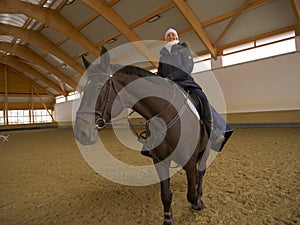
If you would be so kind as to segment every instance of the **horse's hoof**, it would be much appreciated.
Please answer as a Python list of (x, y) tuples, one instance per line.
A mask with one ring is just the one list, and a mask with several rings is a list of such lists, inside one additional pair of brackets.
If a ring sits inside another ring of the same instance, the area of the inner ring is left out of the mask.
[(165, 221), (163, 225), (175, 225), (175, 223), (173, 222), (167, 222)]
[(197, 204), (197, 205), (192, 204), (192, 209), (198, 211), (202, 210), (204, 208), (204, 204), (202, 200), (200, 200)]

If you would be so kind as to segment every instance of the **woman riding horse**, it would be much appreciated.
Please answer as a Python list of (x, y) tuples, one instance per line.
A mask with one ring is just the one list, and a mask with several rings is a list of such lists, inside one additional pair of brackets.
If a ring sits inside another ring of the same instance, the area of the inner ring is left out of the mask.
[[(227, 141), (231, 135), (233, 131), (225, 122), (215, 110), (211, 107), (205, 94), (200, 86), (196, 83), (191, 75), (193, 68), (194, 64), (193, 60), (192, 55), (186, 43), (181, 43), (176, 30), (170, 27), (165, 34), (165, 47), (162, 48), (160, 52), (160, 57), (158, 70), (157, 74), (162, 77), (169, 80), (173, 81), (182, 87), (186, 91), (190, 94), (196, 96), (200, 101), (197, 107), (201, 118), (203, 121), (210, 137), (211, 145), (212, 149), (216, 151), (221, 151), (224, 145)], [(151, 153), (143, 147), (141, 154), (146, 156), (151, 157)]]

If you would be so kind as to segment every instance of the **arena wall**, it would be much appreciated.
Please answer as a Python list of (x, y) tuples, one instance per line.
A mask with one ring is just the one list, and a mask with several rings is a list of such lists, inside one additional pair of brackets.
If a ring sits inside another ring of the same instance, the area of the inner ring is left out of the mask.
[[(213, 106), (220, 112), (227, 115), (229, 122), (237, 123), (252, 122), (300, 122), (300, 68), (299, 64), (300, 60), (300, 51), (296, 52), (255, 61), (240, 64), (231, 66), (218, 68), (208, 71), (197, 73), (193, 75), (195, 79), (201, 86), (204, 90)], [(70, 102), (55, 104), (55, 120), (60, 123), (70, 122), (72, 119), (72, 111), (73, 101)], [(74, 102), (78, 104), (78, 100)]]

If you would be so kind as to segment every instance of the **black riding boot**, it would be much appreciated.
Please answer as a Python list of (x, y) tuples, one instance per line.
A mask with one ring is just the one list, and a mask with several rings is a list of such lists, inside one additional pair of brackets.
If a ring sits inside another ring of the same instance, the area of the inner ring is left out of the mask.
[(221, 151), (223, 147), (231, 135), (233, 131), (232, 130), (229, 126), (223, 119), (209, 103), (207, 98), (205, 94), (202, 90), (201, 88), (191, 88), (190, 86), (189, 90), (191, 94), (194, 94), (200, 98), (201, 103), (199, 108), (198, 109), (201, 117), (205, 125), (211, 144), (211, 148), (216, 151)]

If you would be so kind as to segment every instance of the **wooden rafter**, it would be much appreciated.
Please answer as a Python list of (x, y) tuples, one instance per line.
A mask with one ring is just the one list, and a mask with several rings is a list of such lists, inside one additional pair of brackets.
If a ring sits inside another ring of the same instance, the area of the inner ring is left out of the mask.
[(98, 48), (96, 48), (94, 44), (79, 31), (64, 17), (60, 14), (54, 10), (43, 7), (29, 3), (24, 2), (17, 0), (0, 0), (0, 13), (15, 13), (24, 14), (41, 22), (48, 25), (76, 42), (80, 45), (84, 47), (89, 51), (95, 56), (98, 57), (100, 52)]
[(20, 71), (21, 72), (23, 71), (28, 73), (32, 75), (37, 79), (40, 80), (50, 87), (52, 88), (59, 93), (63, 95), (66, 95), (66, 93), (61, 90), (57, 85), (37, 71), (28, 65), (28, 64), (21, 62), (15, 58), (10, 56), (7, 56), (1, 53), (0, 54), (0, 63), (10, 66)]
[[(10, 97), (31, 97), (32, 94), (30, 93), (12, 93), (8, 92), (7, 96)], [(50, 94), (52, 95), (45, 94), (41, 94), (39, 95), (43, 98), (49, 98), (53, 99), (54, 97), (52, 93)], [(35, 81), (31, 81), (30, 78), (28, 83), (33, 84), (37, 84), (35, 83), (31, 83)], [(3, 97), (5, 96), (5, 93), (0, 93), (0, 96)], [(22, 78), (25, 78), (24, 74), (23, 76), (22, 74)], [(36, 85), (35, 87), (42, 87), (37, 85)], [(35, 93), (34, 95), (33, 93), (33, 97), (36, 97)], [(43, 91), (45, 90), (44, 88)]]
[(31, 30), (24, 30), (20, 28), (14, 26), (2, 24), (0, 24), (0, 34), (5, 35), (9, 35), (11, 36), (20, 38), (20, 39), (25, 41), (32, 45), (45, 50), (45, 51), (49, 52), (58, 58), (62, 60), (81, 74), (82, 74), (86, 71), (85, 70), (79, 63), (74, 60), (64, 52), (61, 50), (52, 42), (39, 32)]
[(186, 1), (182, 0), (173, 0), (176, 6), (187, 21), (193, 29), (196, 34), (200, 39), (209, 51), (214, 59), (215, 58), (216, 58), (218, 54), (215, 46), (213, 46), (212, 42), (209, 36), (205, 30), (203, 28), (199, 20), (195, 14)]
[(8, 90), (7, 75), (7, 66), (5, 66), (4, 69), (4, 91), (5, 89), (4, 93), (5, 91), (4, 98), (4, 107), (3, 105), (4, 112), (5, 124), (8, 124), (8, 112), (7, 114), (8, 110)]
[(217, 46), (222, 39), (226, 34), (241, 14), (242, 12), (247, 6), (250, 1), (251, 0), (245, 0), (241, 7), (238, 9), (237, 10), (235, 14), (230, 21), (226, 26), (215, 42), (214, 45)]
[(157, 67), (158, 65), (157, 60), (157, 56), (152, 53), (151, 50), (146, 47), (146, 45), (141, 42), (140, 43), (141, 39), (117, 13), (111, 8), (106, 5), (103, 1), (93, 0), (82, 0), (82, 3), (83, 2), (96, 11), (120, 31), (129, 41), (133, 42), (133, 43), (137, 48), (153, 65)]
[[(227, 12), (215, 17), (210, 19), (206, 21), (201, 22), (201, 25), (204, 27), (206, 27), (230, 18), (234, 16), (236, 14), (236, 10), (232, 10), (228, 12)], [(250, 10), (252, 10), (263, 5), (271, 2), (275, 0), (257, 0), (253, 2), (248, 4), (242, 11), (242, 13), (246, 12)]]
[(65, 75), (37, 54), (27, 47), (17, 44), (13, 45), (9, 43), (5, 42), (0, 42), (0, 49), (13, 55), (15, 55), (28, 61), (32, 63), (34, 63), (46, 69), (57, 77), (65, 82), (75, 90), (76, 90), (77, 86), (77, 83)]
[(295, 17), (296, 17), (297, 21), (296, 30), (296, 34), (299, 35), (300, 35), (300, 1), (298, 0), (290, 0), (290, 3), (293, 9)]
[[(44, 108), (41, 102), (39, 101), (35, 101), (34, 100), (33, 107), (30, 102), (8, 102), (8, 110), (20, 109), (25, 110), (23, 109), (28, 109), (32, 110), (36, 109), (40, 109)], [(46, 105), (48, 109), (53, 109), (54, 103), (55, 102), (44, 102)], [(0, 110), (4, 110), (3, 106), (1, 104), (0, 106)]]
[[(150, 17), (151, 18), (156, 15), (161, 14), (175, 7), (175, 5), (173, 2), (169, 2), (163, 6), (140, 19), (136, 21), (129, 25), (130, 28), (133, 29), (147, 21)], [(230, 11), (215, 17), (206, 21), (201, 22), (201, 26), (204, 28), (232, 17), (235, 15), (237, 10), (232, 10)], [(242, 12), (243, 13), (249, 11), (268, 3), (272, 2), (274, 0), (257, 0), (257, 1), (249, 3)], [(96, 45), (99, 46), (103, 45), (103, 44), (112, 39), (122, 34), (119, 30), (118, 32), (115, 33), (98, 42)], [(100, 15), (98, 14), (94, 14), (89, 18), (77, 27), (77, 29), (81, 29), (91, 22)], [(193, 31), (193, 28), (189, 29), (182, 31), (177, 32), (181, 35), (184, 35)], [(75, 56), (75, 58), (79, 58), (80, 56), (88, 52), (84, 51)], [(205, 53), (196, 53), (199, 54), (206, 54), (210, 52), (205, 51)], [(65, 39), (61, 40), (65, 42)]]
[[(169, 3), (154, 11), (140, 19), (136, 21), (129, 25), (130, 28), (133, 29), (138, 26), (142, 24), (151, 18), (164, 12), (176, 6), (174, 4), (173, 2), (169, 2)], [(96, 45), (98, 47), (103, 45), (104, 44), (108, 41), (117, 37), (122, 34), (119, 30), (118, 32), (115, 33), (98, 42)], [(89, 18), (77, 27), (77, 29), (81, 29), (91, 22), (100, 15), (97, 13)], [(87, 53), (88, 52), (84, 51), (74, 57), (74, 58), (78, 58)], [(109, 6), (112, 5), (110, 1)], [(120, 1), (118, 0), (115, 2)]]

